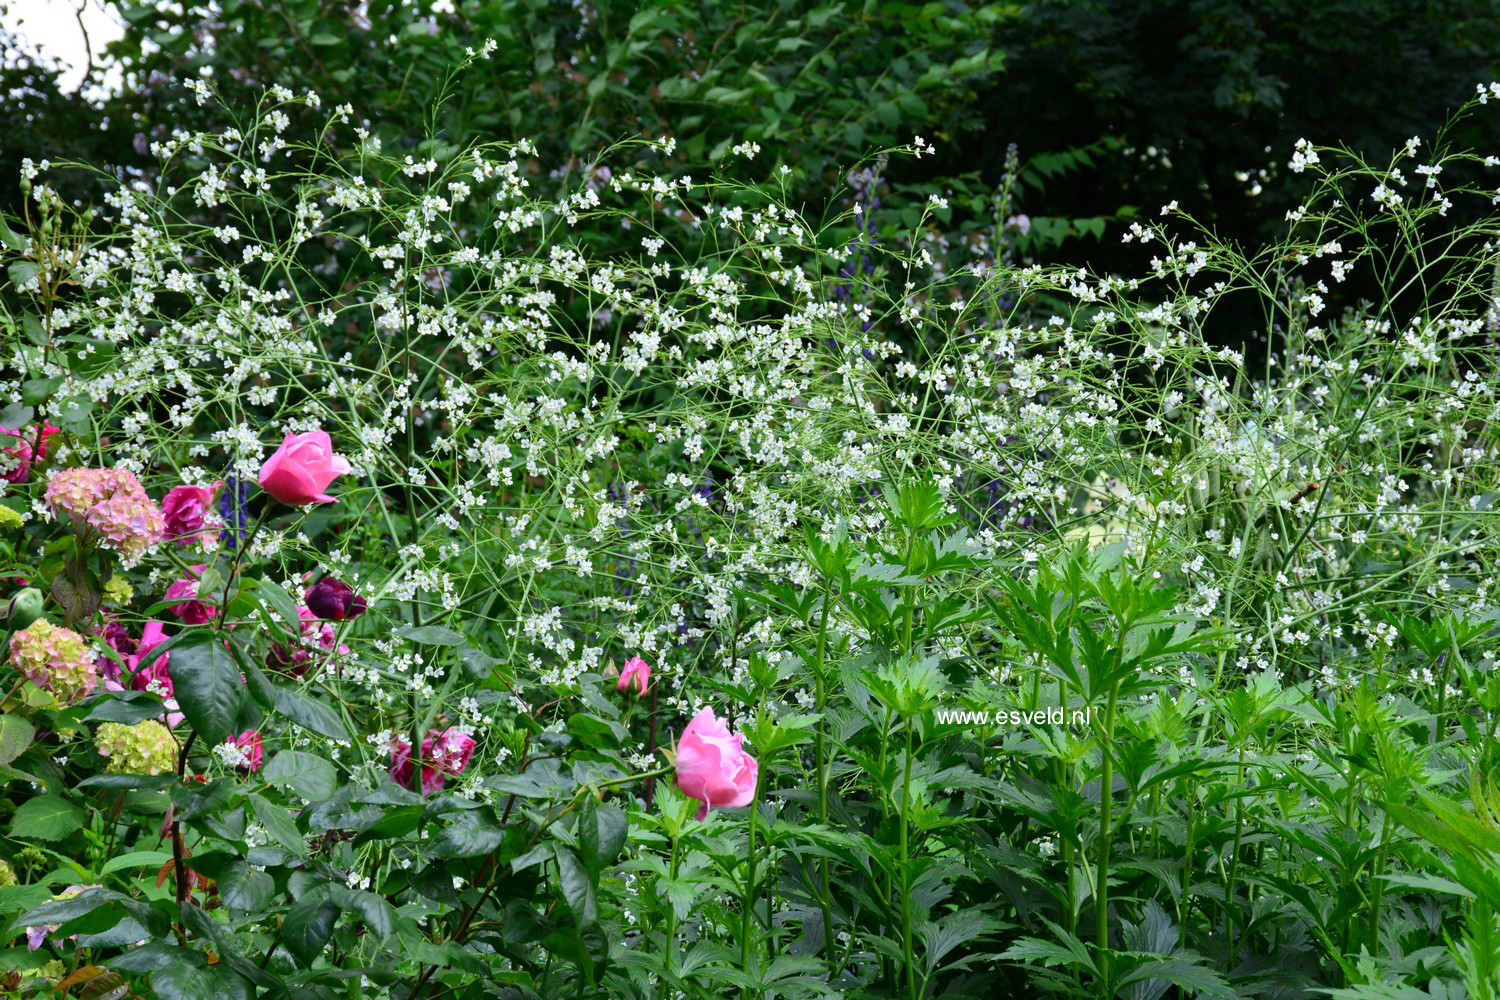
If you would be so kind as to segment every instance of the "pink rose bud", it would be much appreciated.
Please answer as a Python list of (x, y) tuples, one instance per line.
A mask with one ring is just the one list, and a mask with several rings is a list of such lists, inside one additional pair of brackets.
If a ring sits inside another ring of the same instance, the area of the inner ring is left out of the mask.
[(644, 695), (648, 688), (651, 671), (650, 667), (640, 656), (636, 656), (627, 661), (620, 675), (617, 686), (619, 691), (623, 692), (633, 687), (637, 695)]
[(226, 747), (233, 747), (236, 752), (231, 752), (225, 755), (226, 760), (233, 760), (235, 768), (255, 773), (260, 769), (263, 754), (261, 737), (257, 730), (247, 730), (225, 741)]
[(367, 611), (367, 604), (364, 598), (357, 594), (346, 584), (332, 578), (324, 578), (305, 592), (305, 605), (319, 619), (342, 620), (355, 617)]
[(258, 480), (263, 489), (276, 500), (292, 506), (331, 502), (335, 499), (324, 492), (335, 477), (354, 471), (346, 459), (334, 453), (330, 437), (324, 430), (318, 430), (299, 434), (287, 434), (281, 446), (262, 466)]
[(199, 579), (207, 564), (199, 564), (189, 567), (195, 575), (191, 577), (180, 578), (168, 587), (164, 594), (164, 600), (168, 602), (177, 602), (169, 605), (168, 610), (187, 624), (202, 624), (213, 620), (217, 613), (217, 607), (209, 602), (198, 600)]
[(755, 796), (758, 777), (758, 762), (741, 749), (742, 734), (731, 734), (710, 708), (703, 708), (684, 729), (677, 746), (676, 761), (679, 788), (687, 795), (702, 802), (695, 818), (703, 821), (710, 808), (738, 807), (750, 804)]
[(180, 485), (170, 490), (162, 500), (162, 512), (165, 523), (165, 538), (176, 542), (180, 548), (200, 540), (207, 546), (217, 537), (217, 530), (206, 529), (206, 514), (213, 507), (215, 495), (225, 485), (220, 481), (207, 488), (190, 485)]

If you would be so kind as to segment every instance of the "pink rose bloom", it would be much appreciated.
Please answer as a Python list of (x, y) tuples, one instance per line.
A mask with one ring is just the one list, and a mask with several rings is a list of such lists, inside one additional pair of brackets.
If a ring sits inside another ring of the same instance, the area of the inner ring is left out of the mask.
[(179, 547), (185, 547), (199, 540), (205, 546), (212, 545), (217, 536), (217, 531), (206, 527), (206, 516), (214, 502), (215, 496), (224, 484), (220, 481), (207, 488), (190, 485), (180, 485), (170, 490), (162, 500), (162, 512), (165, 523), (165, 538), (176, 542)]
[(641, 695), (645, 694), (648, 688), (651, 671), (650, 667), (640, 656), (636, 656), (627, 661), (620, 675), (617, 687), (619, 691), (624, 692), (629, 688), (634, 687), (636, 694)]
[(33, 456), (33, 444), (37, 439), (37, 431), (33, 428), (26, 428), (15, 430), (0, 428), (0, 434), (15, 436), (19, 440), (14, 447), (8, 447), (0, 450), (4, 454), (11, 456), (17, 461), (16, 467), (0, 474), (0, 477), (12, 483), (26, 483), (29, 479), (30, 468), (33, 462), (42, 460), (46, 457), (47, 440), (51, 435), (59, 433), (61, 429), (44, 420), (38, 449)]
[[(252, 774), (260, 770), (263, 754), (261, 737), (257, 730), (247, 730), (225, 741), (225, 745), (235, 747), (239, 752), (239, 761), (233, 765), (238, 769), (247, 770)], [(229, 753), (225, 759), (237, 756)]]
[[(423, 742), (421, 782), (423, 794), (431, 794), (444, 787), (446, 776), (462, 773), (472, 756), (476, 743), (469, 734), (454, 726), (442, 731), (430, 730)], [(405, 736), (395, 736), (390, 747), (392, 763), (389, 772), (392, 779), (403, 787), (410, 787), (412, 774), (411, 743)]]
[(755, 795), (758, 777), (758, 762), (741, 749), (743, 734), (731, 734), (710, 708), (703, 708), (684, 729), (677, 746), (676, 761), (679, 788), (687, 795), (702, 802), (695, 818), (703, 820), (712, 807), (738, 807), (750, 804)]
[(170, 652), (163, 653), (143, 669), (138, 666), (150, 651), (166, 639), (162, 624), (157, 621), (150, 621), (145, 625), (134, 655), (124, 658), (133, 673), (131, 687), (136, 690), (149, 690), (169, 699), (173, 692), (169, 669)]
[(205, 601), (198, 600), (199, 579), (207, 564), (199, 564), (190, 567), (195, 577), (180, 578), (168, 587), (164, 594), (164, 600), (170, 602), (174, 601), (179, 602), (169, 605), (168, 610), (187, 624), (202, 624), (213, 620), (218, 610), (216, 606)]
[(449, 727), (434, 737), (431, 732), (424, 742), (423, 750), (424, 764), (438, 772), (437, 787), (442, 787), (443, 775), (457, 775), (464, 771), (472, 756), (476, 743), (470, 735), (457, 727)]
[(342, 457), (334, 453), (330, 437), (324, 430), (318, 430), (299, 434), (287, 434), (281, 446), (262, 466), (259, 477), (261, 487), (276, 500), (292, 506), (301, 506), (313, 503), (333, 502), (334, 498), (324, 492), (336, 476), (352, 472), (352, 466)]

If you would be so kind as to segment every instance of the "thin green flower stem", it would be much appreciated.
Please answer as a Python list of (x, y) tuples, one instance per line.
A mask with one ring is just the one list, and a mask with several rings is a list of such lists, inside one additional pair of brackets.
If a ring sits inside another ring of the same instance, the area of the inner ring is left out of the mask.
[[(230, 571), (226, 576), (224, 589), (219, 604), (219, 615), (215, 627), (216, 631), (223, 631), (228, 609), (228, 597), (230, 589), (236, 579), (240, 565), (246, 552), (250, 550), (275, 501), (267, 495), (261, 511), (250, 533), (236, 548), (235, 556), (231, 564)], [(297, 623), (288, 623), (290, 627)]]
[[(816, 706), (815, 710), (819, 717), (814, 736), (814, 750), (819, 816), (820, 822), (826, 825), (828, 821), (827, 790), (827, 774), (825, 762), (825, 735), (826, 723), (823, 717), (826, 710), (826, 648), (832, 581), (825, 578), (822, 616), (819, 633), (817, 660), (814, 671)], [(835, 953), (834, 934), (832, 929), (830, 876), (827, 857), (818, 858), (821, 887), (820, 905), (823, 919), (824, 954), (830, 961)]]

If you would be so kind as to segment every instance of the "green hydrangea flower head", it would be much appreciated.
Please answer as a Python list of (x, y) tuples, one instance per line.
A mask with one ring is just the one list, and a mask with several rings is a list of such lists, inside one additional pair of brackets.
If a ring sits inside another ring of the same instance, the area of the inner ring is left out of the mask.
[(51, 691), (63, 703), (75, 702), (93, 691), (97, 685), (97, 672), (94, 653), (86, 640), (76, 632), (53, 624), (44, 618), (38, 618), (27, 627), (13, 634), (10, 643), (11, 662), (40, 688)]
[(134, 598), (134, 591), (129, 582), (119, 576), (112, 576), (104, 584), (102, 590), (105, 601), (115, 605), (123, 606), (129, 604)]
[(157, 720), (147, 720), (133, 725), (109, 722), (100, 725), (95, 737), (95, 742), (101, 754), (109, 758), (106, 772), (154, 775), (173, 771), (176, 767), (177, 746), (169, 730)]

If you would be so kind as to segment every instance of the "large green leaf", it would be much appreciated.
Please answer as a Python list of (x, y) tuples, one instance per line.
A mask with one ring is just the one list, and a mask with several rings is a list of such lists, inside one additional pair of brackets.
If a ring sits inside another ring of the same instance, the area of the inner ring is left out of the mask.
[(56, 795), (43, 795), (28, 800), (18, 808), (12, 818), (10, 836), (20, 839), (49, 840), (60, 840), (81, 829), (85, 821), (85, 813), (78, 807)]
[(504, 838), (504, 830), (479, 811), (458, 814), (430, 843), (429, 849), (436, 857), (462, 858), (491, 853), (500, 845)]
[(220, 965), (212, 968), (195, 968), (183, 962), (174, 962), (152, 973), (151, 980), (153, 993), (160, 1000), (252, 1000), (256, 992), (251, 984), (236, 973)]
[(294, 904), (287, 913), (283, 923), (283, 941), (287, 948), (300, 964), (306, 967), (321, 953), (331, 934), (340, 912), (339, 907), (329, 900), (327, 887), (309, 893)]
[(275, 889), (274, 880), (265, 872), (256, 870), (241, 861), (233, 865), (219, 877), (217, 882), (219, 894), (227, 909), (248, 914), (259, 913), (271, 902)]
[(161, 698), (152, 693), (143, 691), (107, 692), (88, 703), (89, 711), (82, 721), (103, 722), (115, 722), (131, 725), (153, 718), (161, 718), (166, 712)]
[(466, 640), (463, 635), (443, 626), (435, 625), (426, 626), (407, 626), (397, 631), (396, 635), (420, 644), (448, 646), (459, 646), (464, 644)]
[(577, 835), (582, 858), (590, 870), (595, 876), (617, 858), (625, 843), (628, 827), (627, 817), (623, 811), (615, 806), (607, 804), (598, 805), (591, 796), (586, 801), (579, 818)]
[(346, 742), (350, 741), (350, 735), (342, 719), (332, 708), (298, 688), (283, 686), (273, 686), (273, 697), (276, 710), (304, 728), (334, 740)]
[(0, 764), (9, 764), (30, 746), (35, 736), (35, 729), (25, 720), (16, 716), (5, 715), (0, 717)]
[(331, 797), (338, 787), (336, 770), (329, 761), (302, 751), (287, 750), (279, 753), (264, 767), (261, 776), (268, 782), (292, 790), (310, 802), (321, 802)]
[(257, 819), (278, 843), (300, 856), (305, 856), (308, 850), (305, 838), (298, 828), (292, 815), (288, 810), (268, 800), (261, 795), (252, 793), (249, 798)]
[(559, 869), (563, 894), (579, 926), (586, 927), (596, 923), (598, 918), (597, 896), (593, 878), (585, 865), (571, 849), (559, 845), (555, 852)]
[(172, 650), (169, 670), (174, 694), (186, 719), (198, 733), (201, 740), (210, 747), (218, 745), (231, 735), (245, 692), (240, 670), (222, 638), (205, 629), (178, 643)]
[(335, 884), (330, 887), (330, 900), (344, 910), (358, 914), (376, 937), (383, 940), (396, 931), (396, 912), (389, 902), (375, 893)]

